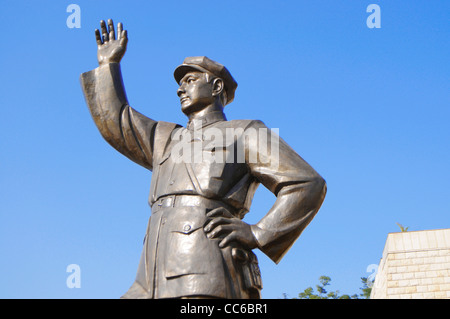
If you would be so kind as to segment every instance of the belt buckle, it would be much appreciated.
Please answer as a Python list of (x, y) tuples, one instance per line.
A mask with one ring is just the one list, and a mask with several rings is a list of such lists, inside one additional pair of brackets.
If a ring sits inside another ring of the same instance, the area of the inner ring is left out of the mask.
[(159, 207), (173, 207), (175, 202), (175, 195), (171, 195), (163, 198), (159, 200), (161, 201), (157, 204)]
[(168, 197), (167, 200), (169, 201), (167, 205), (167, 207), (174, 207), (175, 205), (174, 206), (175, 202), (175, 195), (172, 195)]

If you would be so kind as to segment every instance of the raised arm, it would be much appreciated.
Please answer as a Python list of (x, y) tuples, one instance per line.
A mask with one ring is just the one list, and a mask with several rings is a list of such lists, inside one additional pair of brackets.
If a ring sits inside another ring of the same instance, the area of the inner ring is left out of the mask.
[(153, 159), (153, 147), (157, 122), (139, 113), (129, 106), (124, 87), (119, 63), (125, 53), (128, 40), (127, 31), (123, 29), (123, 25), (119, 23), (117, 29), (117, 39), (112, 20), (108, 20), (108, 26), (103, 19), (100, 23), (102, 31), (94, 30), (98, 48), (97, 53), (99, 67), (81, 75), (81, 83), (87, 104), (94, 121), (105, 140), (124, 155), (139, 164), (151, 170)]

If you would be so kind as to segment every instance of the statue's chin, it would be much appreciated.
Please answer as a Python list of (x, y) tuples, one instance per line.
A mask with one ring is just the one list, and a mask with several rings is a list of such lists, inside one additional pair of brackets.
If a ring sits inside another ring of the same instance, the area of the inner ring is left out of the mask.
[(191, 104), (189, 101), (188, 101), (181, 104), (181, 111), (187, 116), (192, 115), (190, 114), (195, 113), (200, 111), (205, 107), (203, 107), (196, 105)]

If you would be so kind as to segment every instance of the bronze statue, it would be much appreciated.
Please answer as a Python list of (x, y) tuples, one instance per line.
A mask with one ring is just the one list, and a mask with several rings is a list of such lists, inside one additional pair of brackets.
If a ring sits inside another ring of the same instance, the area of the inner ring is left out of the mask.
[[(262, 285), (257, 259), (252, 250), (258, 248), (276, 263), (280, 261), (318, 211), (325, 197), (326, 187), (324, 179), (275, 133), (258, 120), (227, 120), (223, 112), (224, 106), (233, 101), (237, 84), (227, 69), (222, 65), (205, 57), (188, 57), (173, 73), (179, 86), (177, 93), (180, 99), (181, 109), (189, 119), (186, 127), (172, 123), (150, 119), (129, 106), (122, 81), (120, 62), (125, 53), (128, 39), (127, 32), (119, 22), (117, 29), (117, 39), (112, 20), (107, 23), (101, 20), (101, 31), (95, 31), (98, 48), (99, 67), (81, 75), (81, 83), (90, 112), (102, 136), (115, 148), (130, 159), (153, 172), (149, 198), (151, 213), (145, 237), (143, 250), (135, 281), (122, 298), (259, 298)], [(258, 223), (250, 225), (242, 220), (249, 209), (254, 194), (260, 182), (277, 196), (272, 207)]]

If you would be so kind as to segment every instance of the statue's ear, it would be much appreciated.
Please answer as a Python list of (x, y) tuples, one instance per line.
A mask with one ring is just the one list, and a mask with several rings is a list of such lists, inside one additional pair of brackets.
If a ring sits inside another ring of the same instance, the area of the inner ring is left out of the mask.
[(224, 89), (224, 83), (222, 79), (220, 78), (215, 78), (213, 81), (213, 96), (220, 96)]

